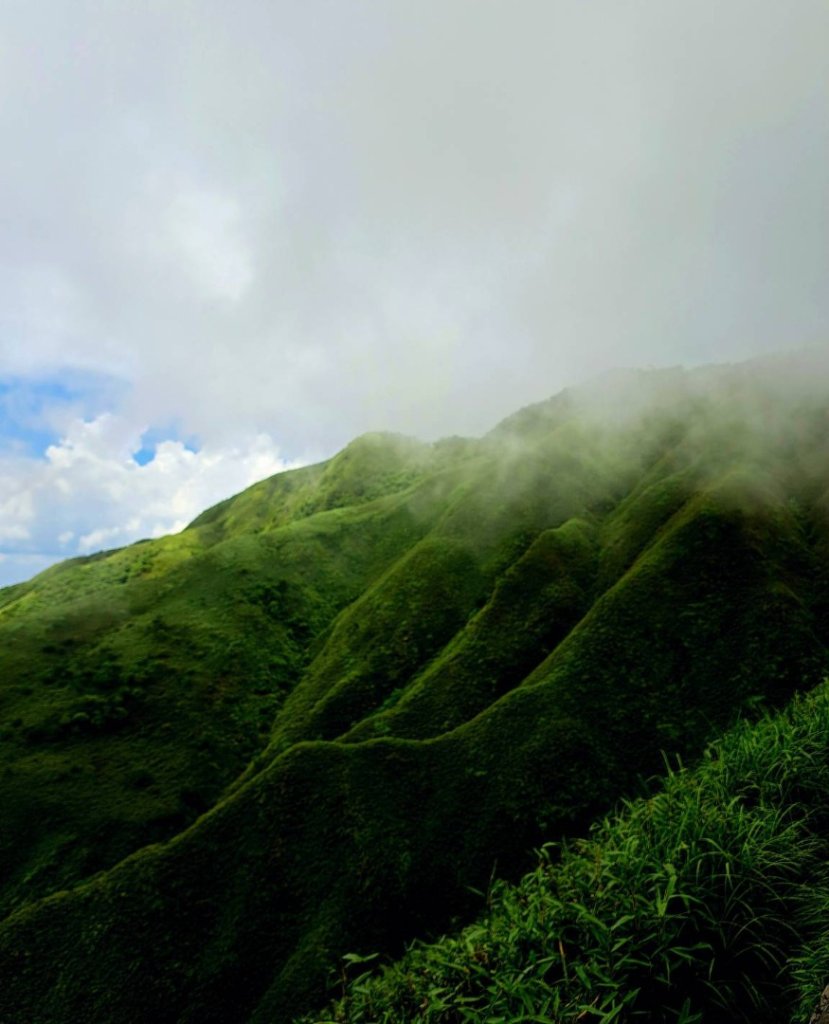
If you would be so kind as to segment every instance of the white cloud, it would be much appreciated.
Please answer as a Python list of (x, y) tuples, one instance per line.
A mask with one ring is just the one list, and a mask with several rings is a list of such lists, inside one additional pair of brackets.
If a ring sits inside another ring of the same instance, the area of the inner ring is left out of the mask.
[[(268, 0), (166, 4), (53, 3), (2, 4), (0, 87), (0, 138), (11, 140), (0, 164), (0, 373), (53, 378), (63, 370), (92, 371), (123, 382), (123, 392), (83, 411), (116, 415), (83, 427), (74, 412), (50, 426), (63, 437), (43, 466), (5, 458), (0, 503), (31, 493), (34, 512), (10, 505), (1, 520), (9, 543), (79, 545), (126, 540), (134, 515), (148, 534), (180, 523), (226, 485), (228, 491), (273, 459), (331, 453), (361, 431), (383, 428), (430, 436), (481, 432), (512, 410), (613, 365), (698, 363), (829, 341), (829, 199), (824, 180), (829, 158), (829, 7), (824, 0), (695, 0), (481, 2), (477, 0), (387, 0), (383, 3)], [(151, 468), (132, 468), (129, 449), (143, 425), (173, 423), (204, 442), (197, 457), (163, 445)], [(246, 447), (260, 434), (268, 439), (259, 455)]]
[[(0, 541), (14, 541), (27, 540), (30, 536), (30, 532), (28, 528), (20, 524), (12, 523), (0, 526)], [(8, 504), (0, 508), (0, 513), (4, 514), (8, 514), (9, 510)]]
[(207, 295), (238, 302), (253, 282), (253, 267), (251, 255), (240, 235), (240, 208), (237, 201), (213, 192), (197, 191), (175, 196), (168, 209), (168, 232), (174, 248), (179, 250), (186, 269), (194, 281)]
[(90, 5), (57, 0), (48, 6), (8, 4), (0, 17), (7, 53), (2, 80), (16, 102), (0, 105), (0, 133), (15, 142), (0, 170), (5, 209), (0, 254), (0, 364), (51, 373), (61, 364), (109, 371), (132, 385), (127, 415), (133, 422), (180, 422), (215, 445), (264, 430), (291, 453), (335, 449), (363, 430), (385, 427), (428, 435), (480, 431), (514, 408), (611, 365), (726, 359), (825, 339), (829, 317), (829, 211), (823, 169), (829, 162), (829, 8), (823, 0), (715, 2), (528, 0), (520, 5), (436, 0), (360, 5), (309, 0), (304, 4), (242, 0), (242, 4)]
[(13, 475), (7, 473), (2, 476), (3, 491), (8, 495), (0, 504), (0, 542), (17, 541), (24, 541), (30, 539), (35, 512), (34, 504), (31, 492), (15, 490), (16, 481)]
[[(156, 537), (181, 529), (205, 508), (260, 479), (290, 467), (270, 437), (264, 434), (242, 439), (234, 446), (206, 446), (197, 452), (189, 449), (178, 439), (159, 442), (154, 459), (141, 466), (131, 457), (140, 448), (140, 433), (115, 414), (103, 414), (91, 421), (75, 420), (64, 438), (48, 448), (44, 459), (19, 459), (0, 461), (0, 471), (7, 496), (0, 510), (0, 540), (14, 545), (9, 555), (36, 555), (52, 559), (123, 545), (144, 537)], [(10, 578), (8, 567), (3, 578)]]

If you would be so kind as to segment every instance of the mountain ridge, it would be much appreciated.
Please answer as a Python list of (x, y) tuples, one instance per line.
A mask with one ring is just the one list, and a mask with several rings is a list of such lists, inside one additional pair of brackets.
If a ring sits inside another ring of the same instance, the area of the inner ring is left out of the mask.
[(10, 880), (0, 895), (7, 916), (0, 926), (0, 1013), (37, 1021), (260, 1021), (289, 1019), (325, 997), (327, 972), (343, 952), (386, 949), (469, 916), (494, 869), (515, 878), (534, 843), (580, 830), (661, 763), (662, 750), (691, 757), (738, 712), (763, 700), (775, 706), (821, 677), (829, 661), (824, 615), (829, 600), (825, 381), (798, 367), (789, 383), (776, 362), (772, 367), (630, 375), (585, 393), (574, 390), (509, 417), (480, 441), (457, 439), (429, 445), (389, 435), (365, 435), (326, 463), (273, 477), (201, 514), (182, 534), (60, 567), (0, 595), (3, 695), (5, 840), (0, 849)]

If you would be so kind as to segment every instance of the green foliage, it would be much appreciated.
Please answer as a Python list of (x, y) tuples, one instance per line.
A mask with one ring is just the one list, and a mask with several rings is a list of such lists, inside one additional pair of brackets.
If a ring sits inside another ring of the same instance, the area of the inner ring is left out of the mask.
[(709, 747), (698, 769), (672, 768), (656, 795), (630, 802), (594, 826), (588, 839), (545, 846), (537, 867), (516, 885), (495, 882), (488, 895), (488, 911), (478, 923), (434, 943), (416, 943), (401, 960), (374, 974), (364, 966), (372, 957), (344, 957), (343, 996), (324, 1013), (303, 1018), (304, 1022), (470, 1024), (498, 1021), (567, 1022), (579, 1021), (804, 1021), (827, 976), (826, 914), (829, 910), (829, 688), (825, 685), (781, 714), (735, 728), (724, 740)]

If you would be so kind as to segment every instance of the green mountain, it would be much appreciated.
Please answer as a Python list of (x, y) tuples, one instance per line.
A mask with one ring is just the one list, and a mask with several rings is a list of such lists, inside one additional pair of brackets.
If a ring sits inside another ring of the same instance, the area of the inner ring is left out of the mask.
[(533, 845), (578, 833), (663, 766), (663, 753), (691, 760), (740, 714), (779, 705), (824, 677), (829, 659), (829, 381), (826, 359), (814, 356), (731, 367), (615, 374), (519, 412), (480, 440), (450, 439), (429, 445), (390, 435), (366, 435), (325, 464), (278, 475), (203, 513), (184, 533), (56, 566), (27, 583), (0, 591), (0, 1021), (54, 1024), (83, 1022), (283, 1022), (325, 1003), (345, 953), (399, 952), (410, 939), (456, 928), (479, 912), (491, 877), (516, 878), (534, 865)]

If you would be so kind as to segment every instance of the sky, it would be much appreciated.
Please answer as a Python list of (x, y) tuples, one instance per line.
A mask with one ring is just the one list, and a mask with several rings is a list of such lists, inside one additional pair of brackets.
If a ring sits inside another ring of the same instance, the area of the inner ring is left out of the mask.
[(362, 431), (385, 429), (430, 438), (483, 433), (511, 411), (615, 366), (698, 365), (829, 343), (829, 4), (824, 0), (533, 0), (109, 0), (2, 0), (0, 24), (0, 586), (26, 578), (56, 560), (178, 530), (203, 508), (271, 473), (329, 456)]

